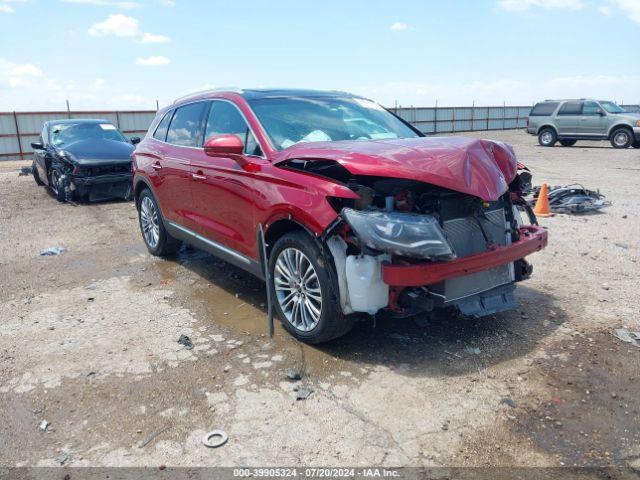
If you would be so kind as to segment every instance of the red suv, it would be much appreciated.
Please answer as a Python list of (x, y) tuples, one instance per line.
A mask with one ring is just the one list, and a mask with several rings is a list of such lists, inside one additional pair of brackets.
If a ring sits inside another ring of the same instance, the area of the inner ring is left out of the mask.
[[(424, 315), (446, 307), (470, 316), (483, 316), (515, 307), (514, 283), (529, 276), (532, 268), (523, 257), (547, 246), (547, 232), (536, 225), (535, 218), (521, 198), (523, 184), (512, 148), (504, 143), (459, 137), (427, 138), (412, 126), (370, 100), (346, 93), (294, 90), (205, 91), (182, 99), (159, 111), (148, 132), (134, 152), (134, 190), (141, 231), (149, 251), (155, 255), (173, 254), (183, 241), (207, 251), (267, 281), (267, 290), (284, 327), (300, 340), (316, 344), (349, 332), (356, 311), (373, 315), (382, 310), (398, 316)], [(519, 213), (524, 209), (530, 216), (525, 225)]]

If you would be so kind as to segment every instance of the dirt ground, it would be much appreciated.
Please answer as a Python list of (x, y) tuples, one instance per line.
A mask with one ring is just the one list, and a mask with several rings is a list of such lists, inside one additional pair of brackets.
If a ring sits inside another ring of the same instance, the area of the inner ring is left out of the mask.
[[(150, 256), (143, 245), (132, 202), (60, 205), (29, 176), (17, 175), (26, 162), (0, 162), (0, 439), (0, 464), (6, 466), (67, 465), (116, 466), (201, 465), (248, 466), (283, 465), (336, 466), (578, 466), (640, 465), (640, 349), (611, 335), (614, 328), (640, 329), (640, 179), (640, 149), (615, 150), (605, 143), (582, 142), (573, 147), (543, 148), (522, 131), (494, 131), (476, 135), (512, 143), (520, 160), (532, 169), (535, 183), (565, 184), (578, 182), (603, 192), (613, 204), (601, 213), (583, 216), (563, 215), (540, 220), (550, 231), (549, 248), (532, 256), (534, 276), (519, 285), (517, 310), (481, 320), (441, 319), (419, 328), (413, 321), (360, 321), (348, 336), (317, 348), (297, 343), (278, 326), (273, 340), (268, 337), (263, 283), (207, 254), (187, 248), (168, 261)], [(202, 435), (215, 428), (228, 432), (229, 441), (217, 450), (203, 447)], [(40, 250), (64, 245), (66, 253), (44, 258)], [(303, 373), (302, 381), (290, 381), (285, 374), (289, 367)], [(190, 350), (176, 342), (184, 333), (195, 346)], [(307, 400), (296, 400), (297, 390), (312, 389)]]

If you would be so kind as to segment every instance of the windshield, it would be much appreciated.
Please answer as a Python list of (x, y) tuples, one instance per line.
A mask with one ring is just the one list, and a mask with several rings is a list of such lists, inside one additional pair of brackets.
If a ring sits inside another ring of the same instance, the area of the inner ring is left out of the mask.
[(117, 129), (113, 124), (107, 123), (95, 123), (66, 123), (56, 124), (51, 127), (51, 143), (56, 147), (73, 143), (80, 140), (93, 139), (100, 139), (124, 142), (129, 142)]
[(609, 113), (615, 114), (620, 113), (628, 113), (624, 109), (617, 105), (616, 103), (608, 101), (603, 101), (605, 102), (600, 102), (601, 106)]
[(419, 137), (417, 133), (385, 109), (371, 101), (357, 98), (319, 97), (291, 97), (287, 98), (270, 98), (250, 100), (249, 103), (277, 150), (285, 149), (297, 143), (304, 142), (408, 138)]

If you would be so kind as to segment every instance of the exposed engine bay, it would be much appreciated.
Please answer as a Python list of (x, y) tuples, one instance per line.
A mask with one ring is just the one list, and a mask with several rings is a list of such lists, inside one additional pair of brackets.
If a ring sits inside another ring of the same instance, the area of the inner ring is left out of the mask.
[(453, 307), (465, 315), (481, 317), (516, 307), (514, 283), (529, 278), (533, 268), (523, 257), (475, 271), (432, 283), (416, 285), (396, 285), (385, 281), (384, 270), (390, 265), (422, 268), (467, 259), (508, 247), (520, 240), (525, 223), (522, 218), (523, 211), (528, 225), (537, 225), (535, 216), (522, 197), (531, 185), (531, 174), (522, 164), (518, 165), (519, 171), (505, 192), (493, 201), (485, 201), (477, 197), (411, 179), (389, 178), (352, 175), (338, 163), (331, 161), (289, 161), (287, 167), (306, 171), (312, 174), (330, 177), (342, 183), (358, 195), (359, 199), (328, 198), (340, 219), (325, 232), (325, 239), (335, 261), (341, 296), (341, 305), (344, 313), (361, 312), (374, 314), (384, 308), (397, 316), (411, 316), (431, 312), (439, 308)]

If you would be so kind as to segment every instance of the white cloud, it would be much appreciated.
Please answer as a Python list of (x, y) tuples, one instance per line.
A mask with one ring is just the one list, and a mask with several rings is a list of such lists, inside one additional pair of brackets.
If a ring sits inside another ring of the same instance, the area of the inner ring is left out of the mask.
[(585, 7), (585, 2), (582, 0), (499, 0), (496, 5), (502, 9), (508, 11), (526, 11), (533, 7), (536, 7), (550, 10), (551, 9), (560, 9), (579, 10)]
[(130, 1), (99, 0), (61, 0), (64, 2), (68, 3), (83, 4), (99, 6), (113, 7), (123, 9), (132, 9), (137, 8), (141, 6), (141, 4), (136, 2)]
[(98, 22), (91, 26), (88, 32), (90, 36), (101, 37), (109, 36), (111, 35), (121, 37), (135, 37), (139, 35), (139, 29), (138, 20), (133, 17), (120, 14), (111, 14), (102, 22)]
[(170, 59), (163, 56), (150, 56), (146, 58), (137, 58), (135, 64), (142, 66), (150, 67), (165, 66), (170, 64)]
[(7, 85), (12, 88), (16, 88), (35, 81), (36, 78), (43, 76), (43, 72), (37, 67), (32, 64), (17, 64), (0, 58), (0, 86)]
[(15, 11), (11, 6), (3, 3), (1, 4), (0, 5), (0, 13), (8, 13), (6, 14), (14, 13)]
[(614, 2), (621, 11), (629, 18), (635, 22), (640, 23), (640, 0), (614, 0)]
[(175, 6), (176, 2), (173, 0), (160, 0), (160, 3), (165, 6), (171, 7)]
[(611, 13), (611, 8), (608, 6), (604, 5), (599, 7), (598, 10), (602, 15), (609, 16)]
[(167, 36), (159, 34), (154, 34), (147, 32), (145, 32), (142, 37), (141, 40), (142, 43), (167, 43), (171, 41), (171, 38)]
[(401, 31), (408, 30), (412, 28), (411, 26), (405, 23), (401, 22), (393, 22), (395, 23), (391, 24), (390, 29), (393, 31)]

